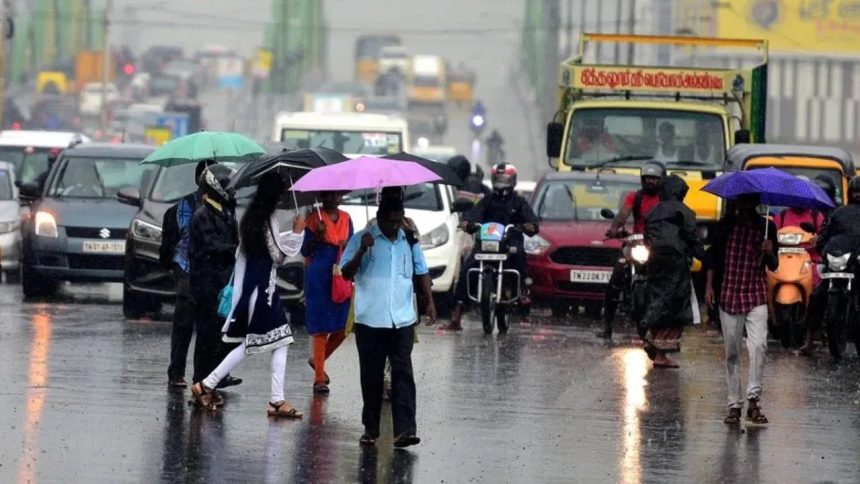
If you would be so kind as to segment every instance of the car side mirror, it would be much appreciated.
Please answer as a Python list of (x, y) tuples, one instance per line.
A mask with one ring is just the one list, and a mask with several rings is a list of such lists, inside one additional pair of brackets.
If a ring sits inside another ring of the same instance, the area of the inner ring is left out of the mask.
[(561, 153), (561, 149), (564, 131), (564, 124), (557, 122), (551, 122), (547, 124), (546, 152), (547, 158), (558, 158)]
[(608, 220), (611, 220), (615, 218), (615, 213), (611, 210), (607, 208), (603, 208), (600, 212), (601, 217)]
[(139, 206), (141, 201), (140, 192), (140, 188), (132, 186), (128, 186), (120, 189), (117, 194), (117, 198), (121, 203), (134, 206)]
[(35, 200), (39, 198), (41, 194), (39, 184), (35, 182), (26, 182), (16, 181), (16, 184), (19, 190), (19, 197), (23, 199), (30, 200)]
[(458, 198), (454, 203), (452, 210), (452, 212), (457, 213), (465, 213), (470, 211), (474, 208), (475, 204), (471, 200), (464, 198)]

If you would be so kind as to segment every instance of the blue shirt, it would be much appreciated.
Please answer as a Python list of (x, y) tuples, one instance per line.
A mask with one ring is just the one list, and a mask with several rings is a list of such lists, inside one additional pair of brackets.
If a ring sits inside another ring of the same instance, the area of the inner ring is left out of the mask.
[(379, 227), (375, 225), (353, 235), (350, 239), (341, 259), (341, 268), (351, 261), (360, 249), (362, 236), (369, 232), (374, 236), (375, 243), (364, 255), (355, 278), (355, 323), (376, 328), (397, 328), (412, 325), (417, 321), (417, 316), (413, 303), (413, 274), (422, 275), (429, 274), (424, 256), (419, 244), (410, 245), (403, 230), (399, 230), (396, 240), (393, 242), (383, 235)]
[(173, 260), (183, 272), (189, 273), (190, 269), (189, 255), (190, 239), (190, 227), (191, 221), (197, 202), (197, 194), (195, 193), (182, 198), (176, 203), (178, 204), (176, 214), (180, 237), (174, 251), (174, 256)]

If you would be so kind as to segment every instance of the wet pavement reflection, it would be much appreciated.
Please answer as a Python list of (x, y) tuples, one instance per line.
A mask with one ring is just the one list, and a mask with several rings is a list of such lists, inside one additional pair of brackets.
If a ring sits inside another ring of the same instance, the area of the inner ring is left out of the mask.
[(0, 482), (400, 482), (857, 482), (857, 457), (860, 453), (860, 364), (854, 355), (841, 365), (831, 364), (825, 350), (808, 360), (771, 344), (765, 378), (764, 408), (772, 423), (765, 428), (724, 426), (725, 383), (720, 337), (698, 328), (685, 334), (679, 370), (656, 370), (627, 335), (610, 348), (595, 340), (585, 320), (572, 325), (549, 325), (551, 318), (538, 316), (529, 324), (515, 325), (509, 335), (484, 336), (474, 321), (459, 335), (422, 327), (414, 353), (420, 445), (406, 450), (393, 450), (389, 407), (384, 408), (382, 435), (375, 448), (359, 448), (361, 402), (355, 346), (350, 340), (329, 361), (332, 395), (314, 398), (311, 391), (313, 375), (306, 363), (310, 347), (301, 327), (288, 359), (287, 398), (306, 414), (302, 421), (268, 420), (265, 413), (268, 390), (268, 357), (250, 358), (234, 373), (246, 382), (225, 392), (227, 403), (222, 411), (211, 415), (187, 406), (188, 392), (167, 390), (166, 374), (170, 329), (168, 321), (123, 321), (115, 287), (79, 287), (48, 303), (20, 303), (20, 287), (0, 285), (0, 381), (0, 430)]

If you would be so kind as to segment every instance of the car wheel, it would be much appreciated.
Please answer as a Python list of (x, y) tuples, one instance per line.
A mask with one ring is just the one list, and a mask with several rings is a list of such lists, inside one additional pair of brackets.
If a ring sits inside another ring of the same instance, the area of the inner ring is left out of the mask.
[(130, 289), (128, 285), (124, 283), (123, 288), (123, 314), (126, 319), (140, 319), (144, 317), (149, 316), (153, 318), (157, 317), (161, 310), (161, 303), (155, 298), (149, 295), (140, 293)]
[(3, 273), (5, 277), (5, 282), (8, 284), (20, 284), (21, 278), (20, 269), (11, 270), (5, 271)]
[(22, 290), (26, 299), (50, 297), (57, 292), (58, 285), (57, 281), (51, 279), (40, 275), (34, 272), (24, 264), (22, 271)]

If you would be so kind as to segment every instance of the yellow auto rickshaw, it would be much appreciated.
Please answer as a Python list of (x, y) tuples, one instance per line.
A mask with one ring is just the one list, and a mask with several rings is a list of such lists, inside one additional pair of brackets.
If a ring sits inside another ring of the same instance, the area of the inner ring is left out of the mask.
[(472, 105), (474, 98), (474, 90), (475, 74), (468, 72), (449, 72), (447, 86), (447, 98), (449, 102), (457, 103), (459, 105)]

